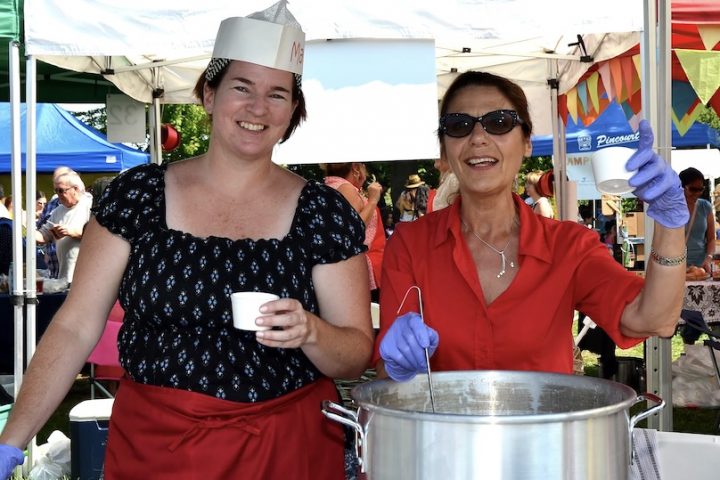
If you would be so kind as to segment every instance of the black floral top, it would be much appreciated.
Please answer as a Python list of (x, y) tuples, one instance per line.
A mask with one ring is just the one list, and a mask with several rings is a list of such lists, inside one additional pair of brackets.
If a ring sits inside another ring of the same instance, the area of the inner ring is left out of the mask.
[(364, 226), (361, 219), (344, 198), (334, 190), (314, 182), (308, 182), (301, 192), (290, 231), (283, 239), (238, 240), (216, 237), (200, 238), (166, 227), (164, 180), (166, 167), (151, 164), (134, 168), (120, 175), (106, 189), (95, 211), (99, 223), (131, 244), (130, 257), (121, 283), (119, 299), (126, 313), (118, 341), (121, 363), (133, 380), (145, 384), (189, 390), (232, 401), (253, 402), (275, 398), (318, 380), (321, 374), (300, 349), (267, 348), (255, 340), (255, 333), (233, 328), (230, 294), (235, 291), (264, 291), (299, 300), (307, 311), (319, 313), (311, 273), (314, 265), (341, 261), (364, 251)]

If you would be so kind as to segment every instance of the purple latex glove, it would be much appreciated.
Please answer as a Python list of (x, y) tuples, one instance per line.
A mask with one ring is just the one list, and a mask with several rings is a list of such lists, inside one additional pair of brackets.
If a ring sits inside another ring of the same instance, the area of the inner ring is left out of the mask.
[(409, 312), (397, 318), (387, 332), (380, 345), (379, 352), (385, 363), (384, 367), (390, 378), (396, 381), (406, 381), (412, 379), (417, 373), (427, 371), (427, 365), (425, 357), (425, 348), (429, 348), (429, 355), (433, 354), (439, 342), (439, 337), (436, 331), (424, 324), (420, 315), (414, 312)]
[(5, 480), (10, 477), (16, 466), (23, 464), (24, 460), (24, 453), (19, 449), (10, 445), (0, 444), (0, 480)]
[(629, 185), (635, 187), (634, 195), (648, 204), (647, 214), (656, 221), (667, 228), (678, 228), (683, 227), (689, 222), (689, 213), (680, 179), (677, 174), (664, 159), (652, 150), (654, 138), (652, 130), (647, 121), (642, 119), (639, 127), (640, 137), (638, 150), (631, 156), (626, 165), (627, 171), (638, 170), (629, 180)]

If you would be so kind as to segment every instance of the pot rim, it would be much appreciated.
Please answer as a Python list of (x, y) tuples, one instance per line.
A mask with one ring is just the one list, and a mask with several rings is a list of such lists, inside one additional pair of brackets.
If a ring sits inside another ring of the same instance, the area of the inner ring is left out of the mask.
[[(604, 406), (575, 411), (547, 413), (512, 415), (472, 415), (457, 413), (406, 410), (373, 404), (366, 400), (357, 400), (358, 393), (373, 386), (397, 383), (390, 379), (375, 380), (355, 387), (351, 390), (351, 397), (355, 404), (373, 414), (378, 414), (411, 420), (453, 423), (480, 424), (529, 424), (577, 421), (595, 417), (606, 417), (622, 411), (628, 411), (628, 419), (630, 407), (639, 401), (638, 394), (629, 386), (609, 380), (595, 377), (587, 377), (556, 373), (520, 371), (482, 370), (478, 371), (453, 371), (432, 373), (433, 378), (438, 376), (457, 377), (477, 376), (481, 374), (491, 380), (496, 378), (511, 377), (528, 377), (538, 375), (565, 380), (576, 378), (582, 384), (599, 383), (616, 390), (627, 398), (623, 400)], [(427, 382), (427, 375), (419, 374), (414, 381)]]

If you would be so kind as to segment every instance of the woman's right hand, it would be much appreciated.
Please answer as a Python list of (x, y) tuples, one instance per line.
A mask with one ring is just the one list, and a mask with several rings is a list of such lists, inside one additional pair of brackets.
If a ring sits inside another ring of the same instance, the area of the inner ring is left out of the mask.
[(10, 477), (10, 476), (16, 467), (23, 464), (25, 458), (23, 452), (19, 449), (10, 445), (0, 444), (0, 480), (4, 480)]
[(379, 202), (382, 192), (383, 186), (377, 182), (373, 182), (368, 185), (367, 190), (367, 195), (369, 201), (377, 204)]
[(425, 357), (425, 351), (427, 347), (429, 356), (433, 354), (439, 343), (439, 337), (436, 331), (424, 324), (421, 316), (414, 312), (409, 312), (395, 319), (380, 344), (379, 352), (384, 362), (385, 371), (394, 381), (407, 381), (413, 378), (416, 374), (427, 370), (427, 365)]

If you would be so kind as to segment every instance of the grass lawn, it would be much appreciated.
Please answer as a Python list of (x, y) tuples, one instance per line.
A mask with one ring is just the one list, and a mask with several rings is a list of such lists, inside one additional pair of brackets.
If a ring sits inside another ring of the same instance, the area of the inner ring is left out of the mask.
[[(673, 431), (678, 432), (716, 435), (720, 434), (717, 427), (720, 416), (720, 409), (708, 409), (673, 407)], [(583, 358), (586, 375), (597, 376), (598, 366), (598, 356), (589, 351), (583, 351)], [(644, 358), (644, 344), (642, 343), (628, 350), (616, 349), (616, 356)], [(679, 335), (675, 335), (671, 342), (671, 353), (673, 361), (677, 360), (684, 351), (683, 341)], [(637, 411), (645, 408), (642, 404), (636, 407)], [(698, 342), (708, 337), (703, 335)], [(645, 420), (639, 426), (645, 426)], [(577, 332), (575, 325), (572, 331)]]

